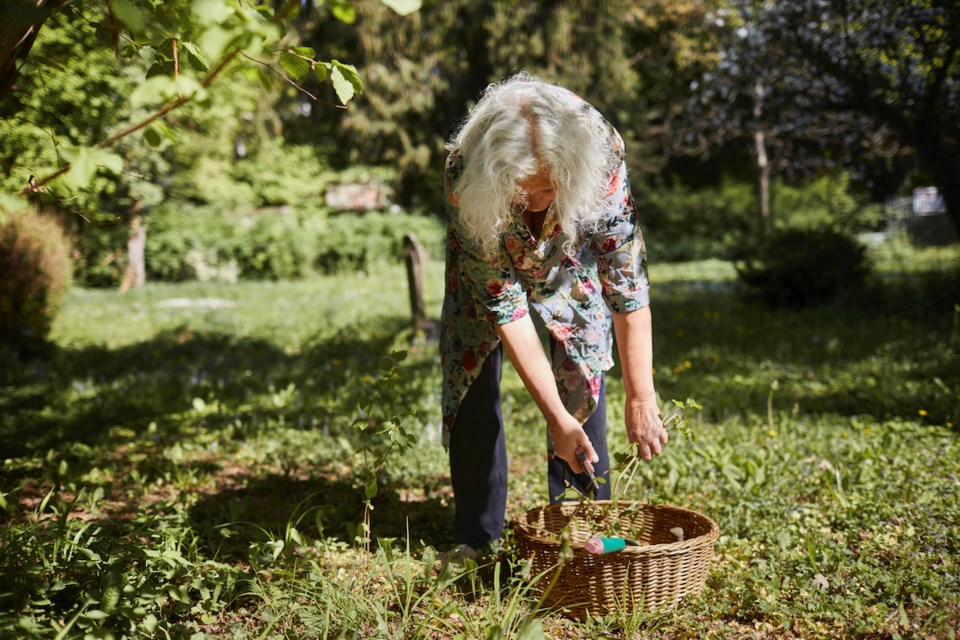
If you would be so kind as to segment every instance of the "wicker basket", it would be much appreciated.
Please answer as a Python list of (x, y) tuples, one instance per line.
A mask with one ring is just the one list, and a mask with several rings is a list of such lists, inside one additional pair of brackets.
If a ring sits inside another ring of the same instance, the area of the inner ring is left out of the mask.
[[(531, 561), (532, 576), (547, 574), (533, 585), (541, 594), (548, 589), (543, 603), (581, 620), (587, 615), (600, 616), (619, 610), (630, 611), (639, 606), (648, 610), (673, 608), (686, 596), (698, 595), (704, 586), (719, 530), (715, 522), (698, 512), (673, 506), (624, 501), (614, 504), (609, 501), (564, 502), (530, 510), (515, 520), (514, 526), (520, 556)], [(620, 522), (619, 535), (636, 540), (642, 546), (629, 546), (622, 551), (598, 556), (587, 553), (583, 545), (588, 539), (605, 530), (607, 524)], [(564, 564), (558, 578), (554, 581), (561, 545), (559, 533), (569, 528), (573, 557)], [(680, 542), (671, 530), (678, 527), (683, 530), (684, 540)]]

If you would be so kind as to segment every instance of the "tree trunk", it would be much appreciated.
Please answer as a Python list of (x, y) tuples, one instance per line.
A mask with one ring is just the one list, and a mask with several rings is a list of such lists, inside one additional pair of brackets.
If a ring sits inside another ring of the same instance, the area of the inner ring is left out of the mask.
[(24, 26), (6, 21), (0, 23), (0, 98), (4, 97), (12, 90), (19, 75), (18, 66), (19, 61), (26, 56), (32, 46), (40, 26)]
[(13, 0), (4, 4), (0, 12), (0, 99), (4, 98), (14, 87), (19, 74), (18, 65), (29, 53), (43, 23), (53, 10), (65, 4), (70, 0)]
[(407, 269), (410, 302), (411, 306), (413, 332), (415, 337), (424, 331), (428, 324), (426, 315), (423, 291), (423, 270), (426, 259), (424, 250), (412, 231), (404, 236), (403, 243)]
[(142, 217), (138, 215), (132, 218), (130, 234), (128, 240), (128, 259), (120, 289), (120, 293), (124, 293), (133, 287), (142, 287), (145, 283), (145, 256), (146, 230), (142, 223)]
[(755, 84), (754, 93), (755, 100), (753, 112), (756, 129), (754, 135), (755, 148), (758, 176), (758, 191), (760, 222), (760, 232), (762, 241), (766, 240), (771, 230), (770, 209), (770, 173), (765, 141), (765, 134), (761, 123), (764, 89), (759, 82)]
[(770, 175), (769, 166), (765, 143), (765, 133), (761, 130), (755, 131), (755, 142), (757, 158), (759, 205), (759, 210), (761, 222), (761, 238), (766, 239), (771, 231), (770, 208)]

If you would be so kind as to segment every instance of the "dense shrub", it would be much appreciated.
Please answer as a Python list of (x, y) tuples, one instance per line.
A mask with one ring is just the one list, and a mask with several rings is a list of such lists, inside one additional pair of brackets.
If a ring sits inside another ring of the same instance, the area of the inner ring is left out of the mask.
[(121, 220), (109, 221), (93, 218), (89, 223), (82, 221), (73, 223), (70, 235), (74, 270), (74, 281), (83, 286), (99, 288), (118, 287), (123, 277), (124, 265), (121, 252), (126, 249), (126, 245), (129, 234), (129, 226)]
[(320, 201), (328, 180), (326, 167), (318, 157), (315, 147), (300, 145), (288, 145), (282, 146), (266, 143), (254, 156), (235, 163), (232, 172), (232, 177), (235, 182), (249, 185), (254, 195), (253, 203), (258, 206), (274, 206), (283, 205), (302, 206)]
[(832, 301), (840, 293), (863, 285), (868, 270), (864, 248), (852, 237), (831, 229), (789, 229), (774, 233), (755, 259), (738, 264), (738, 276), (749, 295), (756, 297), (772, 306), (797, 307), (814, 306)]
[(0, 341), (15, 346), (44, 339), (71, 283), (71, 266), (68, 243), (61, 228), (55, 221), (31, 212), (6, 214), (0, 222)]
[[(652, 261), (675, 262), (713, 258), (728, 258), (742, 253), (743, 245), (758, 236), (760, 223), (756, 187), (750, 182), (724, 181), (718, 187), (694, 190), (679, 184), (635, 188), (641, 226), (647, 241)], [(791, 185), (777, 179), (771, 186), (771, 214), (774, 226), (784, 228), (831, 226), (853, 233), (875, 229), (883, 222), (882, 206), (866, 204), (856, 194), (849, 175), (824, 176), (803, 185)]]
[(365, 214), (342, 214), (328, 218), (322, 226), (317, 237), (315, 263), (317, 270), (326, 273), (334, 273), (342, 271), (364, 271), (389, 262), (397, 262), (403, 259), (403, 237), (410, 232), (414, 233), (428, 254), (435, 259), (442, 259), (443, 244), (445, 235), (444, 225), (439, 219), (420, 215), (400, 213), (369, 213)]
[(754, 235), (757, 224), (755, 191), (750, 184), (730, 182), (716, 188), (693, 190), (677, 184), (665, 187), (636, 190), (640, 224), (646, 239), (651, 260), (657, 262), (678, 262), (725, 256), (745, 237)]
[(311, 263), (314, 255), (313, 236), (307, 229), (310, 224), (310, 219), (301, 220), (290, 211), (278, 210), (257, 215), (237, 243), (236, 255), (239, 263), (241, 278), (248, 279), (285, 280), (302, 278), (312, 272)]
[[(182, 203), (172, 203), (152, 211), (146, 218), (147, 231), (146, 264), (148, 280), (173, 281), (223, 279), (235, 279), (238, 236), (242, 233), (235, 221), (229, 220), (222, 211), (209, 207), (197, 207)], [(219, 277), (222, 272), (233, 276)]]
[(825, 175), (802, 185), (789, 185), (775, 180), (772, 192), (772, 210), (775, 224), (784, 227), (797, 228), (801, 227), (808, 228), (828, 226), (854, 234), (879, 228), (887, 221), (882, 205), (869, 203), (863, 194), (858, 193), (848, 173)]
[(240, 214), (183, 204), (179, 206), (166, 205), (147, 215), (148, 232), (146, 261), (149, 279), (162, 281), (259, 279), (274, 280), (303, 278), (316, 271), (327, 273), (368, 270), (403, 259), (402, 241), (406, 233), (413, 232), (433, 259), (443, 259), (444, 224), (436, 218), (417, 214), (372, 212), (364, 214), (345, 213), (331, 214), (322, 210), (307, 211), (286, 207), (261, 210)]

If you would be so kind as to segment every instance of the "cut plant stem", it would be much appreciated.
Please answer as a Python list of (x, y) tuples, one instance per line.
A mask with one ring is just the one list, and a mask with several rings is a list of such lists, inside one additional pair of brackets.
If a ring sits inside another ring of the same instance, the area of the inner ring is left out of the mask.
[[(623, 485), (623, 490), (630, 486), (638, 468), (640, 460), (638, 445), (633, 443), (634, 452), (630, 456), (626, 465), (614, 484), (612, 491), (612, 502), (615, 504), (620, 495), (620, 486), (626, 476), (627, 479), (626, 484)], [(671, 427), (680, 421), (680, 414), (675, 413), (667, 417), (663, 422), (664, 429), (669, 432)]]

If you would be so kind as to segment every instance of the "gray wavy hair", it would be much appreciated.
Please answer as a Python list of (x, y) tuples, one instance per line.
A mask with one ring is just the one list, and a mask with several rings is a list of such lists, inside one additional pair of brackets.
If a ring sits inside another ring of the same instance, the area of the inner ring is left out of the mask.
[(593, 228), (603, 211), (612, 171), (616, 169), (618, 159), (602, 119), (594, 109), (573, 104), (561, 89), (522, 71), (503, 82), (489, 86), (447, 146), (449, 151), (460, 151), (464, 168), (452, 191), (459, 202), (461, 231), (487, 256), (496, 252), (510, 216), (519, 181), (536, 173), (543, 166), (548, 166), (556, 193), (554, 203), (565, 238), (564, 251), (572, 254), (579, 233)]

